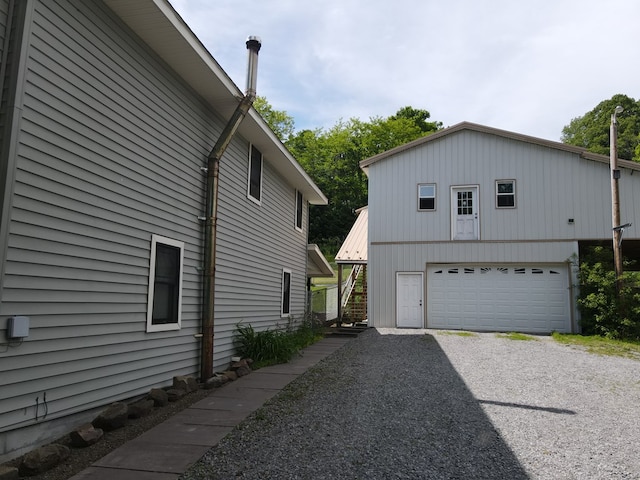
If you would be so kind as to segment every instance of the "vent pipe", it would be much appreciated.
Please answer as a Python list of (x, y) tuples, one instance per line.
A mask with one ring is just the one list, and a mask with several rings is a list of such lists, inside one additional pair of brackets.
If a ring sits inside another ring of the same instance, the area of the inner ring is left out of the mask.
[(252, 36), (247, 39), (246, 44), (248, 51), (248, 64), (246, 92), (225, 127), (208, 157), (207, 172), (205, 230), (204, 234), (205, 238), (203, 288), (202, 348), (201, 353), (201, 381), (205, 381), (213, 376), (213, 355), (215, 278), (218, 197), (219, 171), (220, 161), (240, 124), (250, 109), (256, 97), (256, 88), (258, 53), (261, 47), (261, 41), (259, 37)]

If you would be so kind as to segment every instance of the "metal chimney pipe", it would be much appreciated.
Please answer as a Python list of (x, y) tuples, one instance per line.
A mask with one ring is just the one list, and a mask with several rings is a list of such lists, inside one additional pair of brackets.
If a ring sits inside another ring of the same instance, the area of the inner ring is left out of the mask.
[(259, 37), (255, 36), (249, 36), (246, 42), (248, 53), (248, 65), (247, 72), (245, 96), (256, 96), (257, 71), (258, 61), (258, 54), (261, 47), (261, 41)]
[(259, 37), (251, 37), (247, 38), (246, 45), (249, 52), (247, 79), (247, 89), (245, 95), (237, 106), (232, 116), (227, 123), (208, 157), (207, 171), (205, 230), (204, 234), (205, 240), (203, 286), (202, 347), (201, 352), (201, 381), (205, 381), (213, 376), (213, 352), (215, 277), (217, 234), (218, 191), (220, 161), (236, 131), (250, 109), (256, 97), (256, 84), (258, 55), (261, 45)]

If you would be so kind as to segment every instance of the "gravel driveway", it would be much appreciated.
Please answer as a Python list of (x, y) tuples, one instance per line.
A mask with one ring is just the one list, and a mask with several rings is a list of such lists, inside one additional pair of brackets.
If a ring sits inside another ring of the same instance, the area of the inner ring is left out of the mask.
[(487, 333), (467, 337), (440, 331), (370, 329), (298, 379), (244, 422), (181, 478), (186, 479), (410, 479), (640, 479), (640, 361), (598, 356), (556, 343), (548, 337), (537, 337), (532, 341), (515, 341)]

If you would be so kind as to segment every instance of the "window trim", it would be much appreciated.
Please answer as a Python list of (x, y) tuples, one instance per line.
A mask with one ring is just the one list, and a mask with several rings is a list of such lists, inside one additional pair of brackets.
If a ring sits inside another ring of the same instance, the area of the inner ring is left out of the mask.
[[(291, 269), (283, 268), (281, 278), (281, 300), (280, 317), (287, 317), (291, 315), (291, 295), (292, 277), (292, 273)], [(286, 275), (288, 275), (289, 281), (288, 290), (285, 290), (285, 281)], [(285, 294), (287, 294), (287, 299), (288, 309), (285, 313)]]
[(301, 191), (295, 189), (295, 212), (294, 225), (296, 230), (302, 232), (303, 230), (303, 223), (304, 201), (304, 197)]
[[(263, 188), (263, 180), (264, 160), (262, 152), (256, 147), (251, 143), (249, 147), (248, 164), (247, 191), (247, 198), (259, 205), (261, 205), (262, 201)], [(251, 181), (252, 177), (254, 156), (253, 154), (254, 150), (259, 154), (260, 163), (259, 172), (259, 194), (258, 192), (259, 198), (254, 197), (251, 192)]]
[[(152, 234), (151, 240), (150, 261), (147, 310), (146, 323), (146, 332), (172, 331), (181, 329), (182, 300), (183, 296), (184, 247), (184, 242), (178, 241), (174, 239)], [(153, 309), (155, 289), (156, 257), (157, 244), (166, 245), (180, 249), (179, 260), (178, 285), (178, 294), (177, 321), (172, 323), (160, 324), (153, 324)]]
[[(417, 186), (418, 193), (417, 200), (417, 208), (419, 212), (435, 212), (437, 209), (437, 183), (418, 183)], [(433, 198), (433, 209), (424, 209), (420, 208), (420, 200), (423, 198)], [(428, 196), (422, 197), (420, 194), (420, 188), (423, 186), (433, 186), (434, 192), (432, 197)]]
[[(500, 179), (495, 181), (495, 209), (513, 209), (517, 208), (517, 200), (516, 179)], [(511, 183), (513, 187), (513, 193), (502, 193), (502, 194), (498, 192), (498, 185), (501, 184)], [(505, 197), (509, 196), (513, 196), (513, 206), (500, 206), (498, 200), (501, 196)]]

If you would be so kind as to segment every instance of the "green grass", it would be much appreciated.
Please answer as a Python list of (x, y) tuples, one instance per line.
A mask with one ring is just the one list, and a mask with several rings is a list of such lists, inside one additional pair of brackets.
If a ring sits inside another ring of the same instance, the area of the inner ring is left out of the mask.
[(505, 333), (502, 333), (496, 334), (497, 337), (511, 340), (522, 341), (538, 341), (535, 337), (528, 335), (516, 332), (509, 332)]
[(584, 348), (587, 352), (600, 355), (617, 356), (640, 360), (640, 342), (626, 341), (610, 339), (605, 337), (597, 336), (591, 336), (571, 334), (562, 334), (554, 332), (551, 337), (559, 343)]
[(442, 331), (438, 331), (439, 334), (447, 335), (451, 335), (463, 337), (474, 337), (478, 336), (477, 333), (466, 331), (456, 331), (444, 330)]

